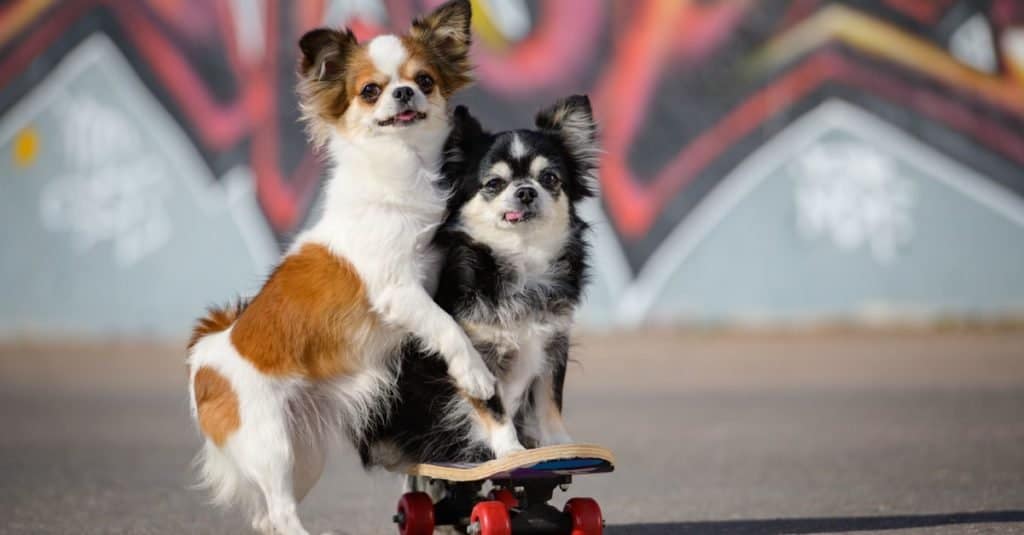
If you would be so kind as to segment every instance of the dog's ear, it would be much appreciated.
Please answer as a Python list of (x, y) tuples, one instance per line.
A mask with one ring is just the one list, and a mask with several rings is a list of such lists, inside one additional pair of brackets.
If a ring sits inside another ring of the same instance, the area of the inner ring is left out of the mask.
[(324, 28), (318, 28), (308, 32), (300, 38), (299, 47), (302, 53), (300, 65), (300, 74), (303, 78), (323, 82), (340, 80), (344, 78), (348, 55), (358, 44), (354, 35), (349, 28), (342, 31)]
[(318, 147), (323, 146), (329, 137), (330, 125), (337, 121), (345, 112), (351, 99), (347, 92), (345, 80), (349, 56), (358, 46), (355, 36), (348, 28), (343, 31), (321, 28), (312, 30), (303, 35), (299, 42), (301, 57), (299, 64), (299, 83), (297, 88), (301, 113), (313, 144)]
[(452, 120), (452, 130), (446, 142), (444, 153), (445, 158), (442, 173), (453, 195), (450, 201), (450, 206), (458, 206), (465, 200), (466, 190), (470, 183), (476, 180), (476, 165), (488, 137), (481, 124), (469, 111), (465, 106), (459, 105), (454, 110)]
[[(452, 129), (447, 142), (448, 147), (450, 151), (458, 151), (458, 154), (450, 155), (459, 161), (464, 160), (467, 152), (473, 144), (479, 141), (479, 139), (485, 135), (482, 125), (475, 117), (471, 115), (467, 107), (463, 105), (459, 105), (454, 109), (452, 120)], [(446, 153), (446, 158), (450, 157)]]
[(434, 65), (443, 79), (442, 89), (446, 94), (450, 94), (472, 82), (472, 67), (469, 57), (471, 42), (471, 6), (469, 0), (450, 0), (425, 16), (414, 20), (409, 33), (413, 40), (428, 51)]
[(589, 99), (586, 95), (574, 95), (557, 102), (552, 106), (541, 111), (537, 114), (535, 122), (537, 128), (543, 132), (558, 138), (573, 160), (576, 168), (574, 174), (579, 180), (575, 193), (579, 196), (592, 196), (596, 195), (597, 181), (596, 173), (599, 166), (600, 152), (597, 129)]
[(412, 37), (422, 42), (431, 44), (442, 50), (446, 50), (452, 53), (459, 53), (468, 54), (471, 41), (470, 31), (472, 10), (469, 0), (450, 0), (425, 16), (414, 20), (410, 32)]

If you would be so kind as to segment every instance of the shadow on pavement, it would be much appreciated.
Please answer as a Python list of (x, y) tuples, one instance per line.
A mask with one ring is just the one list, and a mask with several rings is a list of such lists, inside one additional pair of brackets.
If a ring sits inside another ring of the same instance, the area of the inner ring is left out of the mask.
[(919, 528), (967, 524), (1024, 522), (1024, 511), (1012, 510), (1008, 511), (970, 512), (942, 514), (863, 517), (800, 518), (679, 522), (644, 524), (609, 525), (605, 531), (610, 535), (662, 535), (688, 533), (703, 535), (731, 534), (748, 534), (771, 535), (817, 533), (831, 533)]

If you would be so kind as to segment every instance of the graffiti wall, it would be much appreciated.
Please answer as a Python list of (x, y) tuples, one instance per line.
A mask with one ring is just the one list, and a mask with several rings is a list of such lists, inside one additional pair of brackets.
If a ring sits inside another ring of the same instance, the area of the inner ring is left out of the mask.
[[(688, 1), (684, 0), (473, 0), (477, 85), (459, 98), (493, 128), (527, 127), (536, 108), (572, 91), (590, 93), (603, 129), (602, 198), (586, 210), (595, 230), (595, 277), (581, 321), (594, 325), (637, 325), (645, 322), (710, 324), (1016, 317), (1024, 311), (1024, 3), (1013, 0)], [(308, 220), (318, 196), (323, 163), (304, 142), (293, 93), (296, 39), (310, 27), (350, 25), (360, 38), (407, 26), (413, 16), (439, 2), (423, 0), (135, 0), (11, 0), (0, 6), (0, 251), (0, 334), (154, 334), (179, 337), (201, 307), (256, 289), (280, 250)]]

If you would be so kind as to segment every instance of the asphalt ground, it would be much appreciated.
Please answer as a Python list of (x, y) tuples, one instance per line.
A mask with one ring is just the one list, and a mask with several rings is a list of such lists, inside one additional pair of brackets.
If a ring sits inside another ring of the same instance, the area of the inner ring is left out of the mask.
[[(579, 477), (565, 496), (592, 496), (602, 504), (610, 534), (831, 533), (1024, 533), (1024, 331), (998, 332), (758, 334), (750, 335), (658, 332), (579, 336), (566, 397), (566, 420), (576, 439), (604, 444), (616, 453), (619, 467), (614, 474)], [(203, 494), (191, 490), (190, 461), (200, 442), (188, 418), (182, 353), (175, 347), (143, 343), (91, 344), (0, 344), (0, 533), (167, 534), (248, 533), (247, 521), (205, 506)], [(401, 487), (396, 477), (384, 472), (363, 473), (352, 451), (338, 447), (321, 482), (300, 506), (300, 514), (311, 533), (333, 529), (353, 534), (396, 533), (389, 519)]]

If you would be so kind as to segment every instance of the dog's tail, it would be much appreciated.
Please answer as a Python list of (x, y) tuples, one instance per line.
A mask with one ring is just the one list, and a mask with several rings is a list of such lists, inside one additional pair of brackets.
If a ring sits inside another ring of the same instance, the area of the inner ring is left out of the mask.
[[(258, 510), (261, 498), (256, 487), (246, 478), (230, 455), (205, 436), (204, 444), (192, 463), (198, 478), (196, 487), (208, 491), (212, 503), (223, 507), (237, 506), (248, 514), (255, 515)], [(198, 365), (194, 359), (193, 348), (199, 341), (210, 335), (222, 332), (231, 327), (246, 308), (248, 301), (240, 300), (226, 306), (209, 308), (206, 315), (197, 320), (188, 343), (190, 376), (189, 381), (189, 402), (193, 417), (198, 423), (198, 408), (195, 390), (195, 375)]]
[(226, 330), (235, 322), (245, 309), (249, 301), (239, 299), (235, 303), (226, 306), (209, 308), (206, 315), (202, 317), (198, 320), (193, 328), (191, 336), (187, 347), (190, 351), (198, 341), (208, 335)]
[(259, 510), (260, 496), (256, 487), (246, 478), (232, 458), (210, 440), (205, 440), (202, 448), (193, 462), (198, 479), (196, 487), (207, 491), (213, 504), (224, 507), (237, 507), (247, 514), (253, 515)]

